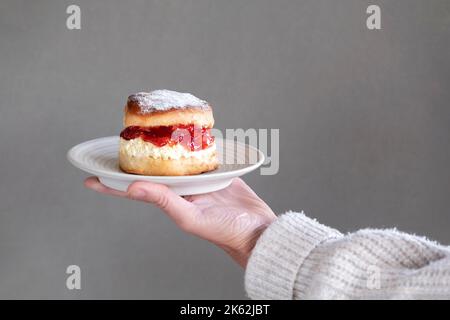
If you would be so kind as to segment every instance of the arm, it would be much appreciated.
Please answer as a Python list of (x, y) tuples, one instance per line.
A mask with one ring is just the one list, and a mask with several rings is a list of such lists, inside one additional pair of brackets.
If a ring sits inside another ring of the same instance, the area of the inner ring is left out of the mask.
[(229, 188), (212, 193), (181, 198), (164, 186), (147, 182), (137, 182), (131, 185), (126, 193), (106, 188), (95, 178), (88, 178), (85, 183), (87, 187), (101, 193), (147, 202), (157, 205), (183, 230), (215, 244), (221, 248), (246, 270), (245, 282), (248, 295), (254, 299), (312, 299), (317, 298), (332, 299), (355, 298), (359, 299), (420, 298), (450, 298), (450, 249), (422, 238), (391, 230), (362, 230), (352, 234), (344, 235), (311, 219), (300, 213), (290, 212), (277, 218), (271, 209), (241, 179), (235, 179)]
[(375, 230), (367, 229), (346, 235), (320, 224), (300, 213), (290, 212), (282, 216), (267, 229), (258, 241), (249, 260), (246, 272), (246, 288), (250, 297), (257, 299), (450, 299), (450, 250), (426, 239), (393, 230)]

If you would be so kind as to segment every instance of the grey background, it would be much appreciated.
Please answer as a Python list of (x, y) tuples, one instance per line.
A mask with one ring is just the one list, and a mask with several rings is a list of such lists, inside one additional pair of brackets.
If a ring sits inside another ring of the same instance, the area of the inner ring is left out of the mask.
[[(280, 172), (274, 176), (249, 175), (244, 178), (275, 211), (281, 213), (289, 209), (301, 210), (327, 224), (346, 231), (364, 227), (391, 227), (428, 236), (446, 244), (450, 242), (449, 226), (450, 186), (450, 89), (450, 1), (405, 0), (387, 1), (336, 0), (128, 1), (36, 1), (0, 0), (0, 298), (244, 298), (243, 271), (211, 244), (182, 233), (158, 210), (147, 205), (101, 196), (85, 190), (82, 185), (84, 175), (65, 160), (66, 151), (75, 144), (92, 138), (117, 134), (121, 127), (122, 107), (128, 94), (136, 91), (163, 88), (191, 92), (213, 103), (218, 128), (280, 128), (281, 143)], [(75, 263), (82, 268), (82, 291), (68, 291), (65, 286), (65, 268)], [(368, 4), (380, 4), (382, 11), (382, 31), (368, 31), (365, 25)], [(73, 3), (81, 5), (82, 29), (74, 32), (66, 29), (66, 7)]]

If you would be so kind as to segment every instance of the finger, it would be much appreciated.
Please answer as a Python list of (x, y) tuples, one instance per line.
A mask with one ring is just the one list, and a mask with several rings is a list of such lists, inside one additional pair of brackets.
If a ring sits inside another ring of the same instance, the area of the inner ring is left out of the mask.
[(242, 179), (238, 178), (234, 178), (229, 186), (224, 189), (219, 190), (214, 192), (204, 194), (192, 195), (184, 197), (186, 200), (196, 204), (201, 204), (205, 202), (209, 202), (214, 198), (218, 201), (217, 197), (225, 196), (230, 193), (233, 194), (240, 194), (240, 190), (244, 189), (246, 191), (250, 190), (253, 194), (254, 192), (245, 183)]
[(128, 196), (133, 199), (155, 204), (169, 215), (175, 222), (178, 226), (187, 231), (195, 232), (194, 228), (199, 214), (198, 208), (190, 202), (177, 195), (165, 185), (157, 184), (149, 182), (134, 182), (128, 189)]
[(234, 178), (232, 182), (231, 187), (238, 190), (242, 190), (242, 192), (247, 192), (260, 199), (258, 195), (254, 192), (254, 190), (250, 187), (240, 178)]
[(254, 193), (254, 191), (240, 178), (234, 178), (232, 182), (231, 187), (237, 188), (241, 188), (246, 190), (247, 191)]
[(247, 185), (243, 180), (239, 178), (234, 178), (231, 186), (234, 187), (235, 191), (236, 192), (244, 194), (247, 193), (252, 195), (254, 199), (253, 201), (255, 201), (259, 202), (259, 206), (264, 205), (266, 208), (266, 210), (262, 212), (272, 212), (272, 209), (254, 192), (252, 188)]
[[(234, 181), (237, 179), (233, 179), (232, 183), (227, 188), (216, 191), (210, 193), (193, 195), (185, 196), (183, 198), (192, 203), (196, 205), (210, 204), (212, 202), (218, 203), (224, 196), (225, 198), (228, 193), (233, 193), (236, 188), (237, 188), (237, 183)], [(238, 179), (242, 182), (241, 183), (245, 184), (242, 180)]]
[(127, 193), (125, 192), (120, 191), (112, 189), (102, 184), (97, 177), (89, 177), (84, 181), (84, 185), (88, 188), (97, 192), (104, 194), (116, 196), (121, 197), (127, 197)]

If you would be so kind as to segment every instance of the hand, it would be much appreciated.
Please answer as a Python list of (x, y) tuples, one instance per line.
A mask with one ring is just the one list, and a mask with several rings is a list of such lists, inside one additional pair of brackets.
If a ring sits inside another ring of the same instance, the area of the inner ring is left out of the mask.
[(275, 220), (276, 216), (266, 203), (259, 198), (248, 185), (240, 179), (234, 179), (231, 185), (227, 188), (216, 192), (200, 195), (181, 197), (172, 192), (169, 188), (163, 185), (146, 182), (135, 182), (129, 187), (127, 192), (116, 191), (101, 184), (97, 178), (92, 177), (85, 180), (85, 186), (101, 193), (142, 201), (154, 204), (160, 208), (183, 230), (213, 243), (227, 252), (238, 264), (245, 267), (258, 238), (267, 227)]

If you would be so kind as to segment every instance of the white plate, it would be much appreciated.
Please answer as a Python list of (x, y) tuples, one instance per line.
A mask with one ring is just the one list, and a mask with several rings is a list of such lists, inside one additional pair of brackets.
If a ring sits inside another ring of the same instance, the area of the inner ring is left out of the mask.
[(129, 185), (135, 181), (149, 181), (166, 185), (179, 195), (192, 195), (212, 192), (225, 188), (231, 184), (233, 178), (241, 176), (258, 168), (264, 161), (264, 154), (256, 148), (242, 143), (224, 139), (216, 139), (217, 150), (220, 164), (219, 168), (213, 171), (197, 175), (187, 176), (149, 176), (128, 174), (120, 170), (118, 162), (119, 137), (113, 136), (88, 141), (80, 144), (72, 148), (67, 155), (69, 161), (76, 167), (98, 177), (103, 184), (111, 188), (122, 191), (126, 191)]

